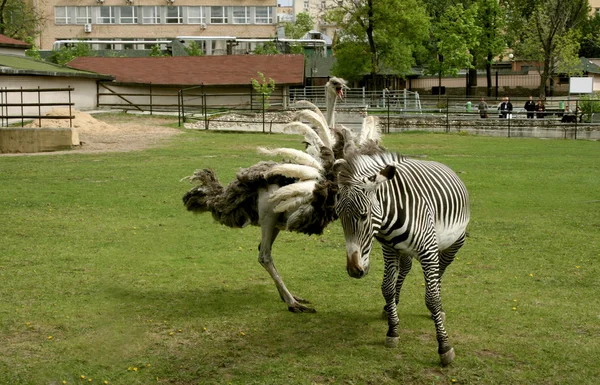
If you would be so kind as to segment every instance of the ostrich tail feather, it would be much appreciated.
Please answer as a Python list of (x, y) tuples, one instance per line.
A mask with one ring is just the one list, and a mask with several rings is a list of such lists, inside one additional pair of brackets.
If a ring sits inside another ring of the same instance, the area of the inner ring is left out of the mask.
[(319, 136), (325, 145), (330, 148), (333, 144), (334, 140), (332, 136), (328, 125), (326, 120), (323, 115), (315, 112), (311, 110), (301, 110), (296, 113), (296, 118), (300, 120), (306, 120), (314, 126)]
[(269, 198), (269, 201), (277, 204), (285, 200), (301, 197), (311, 198), (316, 182), (312, 180), (308, 181), (303, 181), (284, 186), (274, 191)]
[(295, 132), (300, 134), (304, 136), (306, 142), (310, 145), (312, 145), (319, 148), (325, 145), (322, 140), (319, 136), (311, 127), (304, 123), (300, 122), (291, 122), (284, 127), (284, 132)]
[(294, 164), (279, 164), (272, 167), (271, 170), (264, 176), (279, 175), (291, 178), (296, 178), (302, 181), (309, 180), (318, 180), (322, 178), (322, 174), (320, 170), (309, 166)]
[(326, 122), (326, 118), (318, 106), (311, 102), (306, 100), (300, 100), (296, 102), (297, 105), (302, 106), (308, 107), (316, 113), (320, 115), (323, 121)]
[(323, 170), (321, 163), (314, 157), (307, 153), (296, 149), (288, 148), (281, 148), (271, 149), (263, 147), (259, 147), (258, 152), (266, 155), (273, 156), (281, 156), (285, 160), (293, 162), (293, 163), (308, 166), (318, 170)]

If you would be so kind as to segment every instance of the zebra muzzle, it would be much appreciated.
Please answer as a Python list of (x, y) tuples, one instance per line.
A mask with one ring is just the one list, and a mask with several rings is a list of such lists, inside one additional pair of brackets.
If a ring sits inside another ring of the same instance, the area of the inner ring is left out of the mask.
[(364, 268), (360, 261), (360, 254), (358, 251), (354, 251), (351, 256), (348, 256), (347, 263), (347, 271), (350, 276), (354, 278), (361, 278), (365, 276), (368, 271), (369, 270)]

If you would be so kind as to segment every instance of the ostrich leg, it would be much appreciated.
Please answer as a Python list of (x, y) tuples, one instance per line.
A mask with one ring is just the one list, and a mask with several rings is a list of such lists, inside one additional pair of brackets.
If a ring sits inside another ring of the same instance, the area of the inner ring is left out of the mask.
[(274, 281), (276, 286), (283, 301), (285, 301), (288, 306), (288, 310), (292, 312), (308, 312), (313, 313), (317, 311), (302, 304), (303, 303), (308, 303), (308, 301), (295, 296), (287, 289), (274, 264), (271, 253), (272, 245), (280, 230), (269, 222), (261, 224), (261, 228), (262, 238), (259, 247), (259, 262), (271, 276)]

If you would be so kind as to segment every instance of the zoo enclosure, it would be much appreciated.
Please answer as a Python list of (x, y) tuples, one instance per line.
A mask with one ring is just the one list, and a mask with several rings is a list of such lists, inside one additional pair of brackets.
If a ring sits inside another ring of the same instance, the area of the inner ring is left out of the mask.
[[(40, 127), (42, 119), (69, 119), (69, 126), (72, 127), (72, 108), (73, 104), (71, 94), (74, 90), (71, 86), (64, 88), (17, 88), (19, 89), (0, 88), (0, 126), (8, 126), (12, 124), (19, 124), (24, 127), (26, 121), (37, 120)], [(68, 115), (54, 114), (51, 116), (46, 115), (46, 112), (55, 107), (68, 107)]]
[[(498, 109), (499, 99), (488, 98), (488, 118), (482, 119), (477, 108), (480, 98), (422, 96), (415, 92), (369, 91), (361, 88), (345, 90), (343, 99), (338, 101), (336, 108), (338, 114), (337, 123), (352, 126), (360, 125), (364, 112), (378, 117), (382, 131), (389, 133), (410, 130), (421, 130), (446, 132), (459, 131), (495, 136), (522, 136), (600, 139), (600, 99), (584, 101), (575, 97), (547, 98), (544, 102), (545, 110), (529, 119), (524, 108), (526, 98), (512, 99), (513, 109), (508, 118), (501, 118)], [(178, 113), (180, 126), (187, 122), (199, 122), (204, 129), (210, 129), (210, 121), (228, 122), (232, 125), (261, 122), (263, 132), (271, 132), (272, 125), (288, 123), (278, 115), (266, 115), (273, 111), (296, 111), (295, 101), (307, 100), (312, 102), (322, 109), (326, 107), (325, 87), (292, 88), (280, 98), (270, 100), (259, 94), (238, 94), (238, 98), (252, 101), (242, 104), (227, 104), (227, 96), (208, 94), (199, 86), (179, 90)], [(576, 112), (582, 106), (582, 112)]]

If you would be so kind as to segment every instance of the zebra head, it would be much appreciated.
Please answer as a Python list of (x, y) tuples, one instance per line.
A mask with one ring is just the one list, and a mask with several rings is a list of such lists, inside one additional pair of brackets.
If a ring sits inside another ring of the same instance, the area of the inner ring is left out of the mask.
[(336, 162), (336, 173), (338, 177), (339, 190), (335, 209), (343, 227), (346, 243), (347, 265), (347, 273), (354, 278), (361, 278), (367, 275), (370, 265), (370, 252), (372, 248), (374, 235), (379, 231), (381, 225), (382, 211), (377, 196), (377, 190), (381, 184), (394, 177), (395, 169), (394, 165), (380, 166), (375, 170), (359, 170), (355, 161), (348, 162), (342, 159)]

